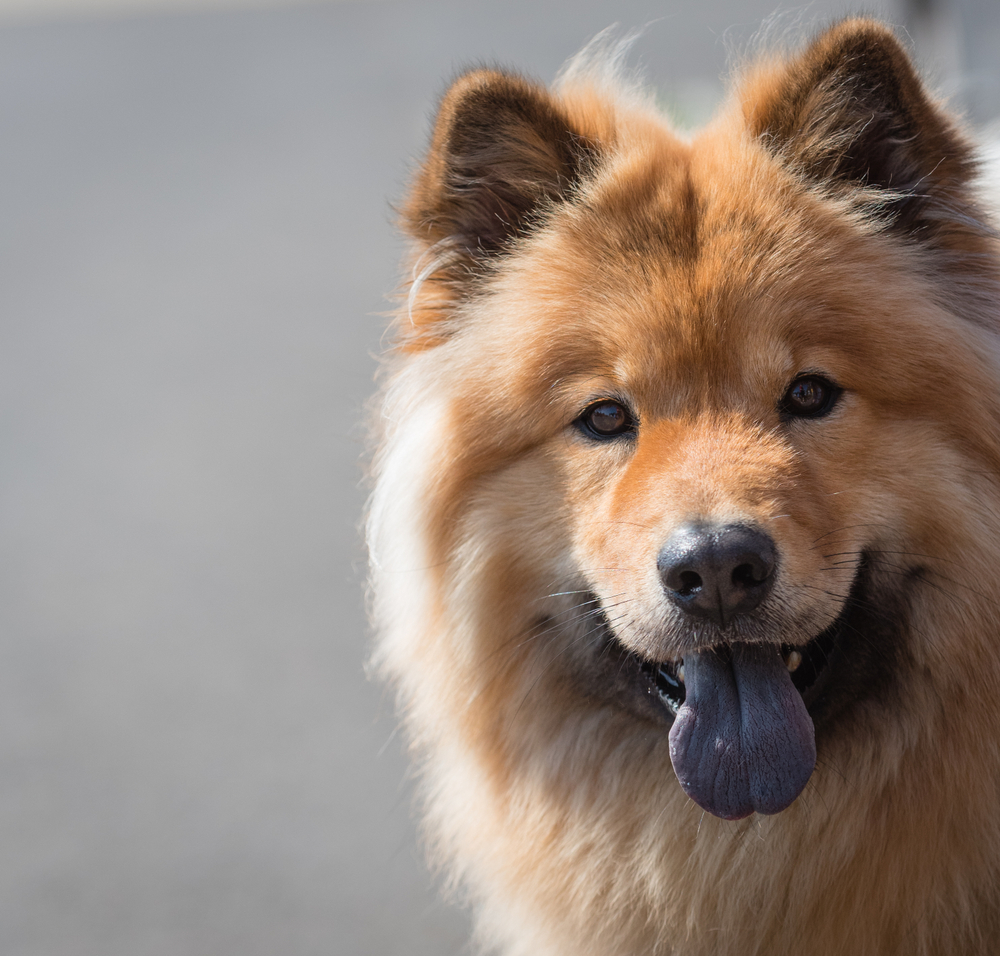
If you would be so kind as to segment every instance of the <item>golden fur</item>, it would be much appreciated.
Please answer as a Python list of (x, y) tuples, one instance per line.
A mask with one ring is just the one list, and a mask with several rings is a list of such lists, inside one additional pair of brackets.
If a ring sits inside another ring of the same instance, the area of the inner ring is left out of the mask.
[[(922, 86), (898, 40), (882, 25), (857, 19), (834, 26), (793, 57), (768, 59), (748, 71), (717, 120), (689, 141), (645, 99), (584, 55), (550, 92), (514, 75), (482, 70), (461, 77), (443, 98), (430, 151), (404, 210), (415, 276), (384, 371), (369, 527), (378, 665), (395, 687), (421, 775), (430, 848), (473, 902), (481, 943), (511, 956), (996, 953), (1000, 924), (1000, 256), (977, 203), (970, 143)], [(641, 698), (640, 665), (718, 641), (799, 645), (848, 614), (843, 651), (813, 712), (817, 766), (800, 797), (780, 813), (727, 821), (702, 811), (679, 786), (655, 695)], [(751, 524), (771, 536), (781, 557), (771, 596), (721, 630), (693, 625), (667, 603), (655, 562), (666, 537), (689, 520)], [(844, 390), (832, 413), (812, 419), (781, 414), (788, 382), (819, 370)], [(595, 441), (580, 431), (581, 413), (605, 397), (629, 404), (639, 424), (627, 440)]]

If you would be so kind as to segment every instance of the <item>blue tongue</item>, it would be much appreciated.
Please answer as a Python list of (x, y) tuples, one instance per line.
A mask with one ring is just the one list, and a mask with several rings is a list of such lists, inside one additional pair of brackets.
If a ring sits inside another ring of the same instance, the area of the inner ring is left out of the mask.
[(686, 699), (677, 714), (669, 735), (671, 760), (682, 789), (703, 809), (723, 819), (740, 819), (752, 813), (775, 814), (789, 806), (803, 790), (816, 764), (815, 736), (812, 721), (776, 645), (733, 644), (729, 660), (712, 650), (690, 653), (683, 658)]

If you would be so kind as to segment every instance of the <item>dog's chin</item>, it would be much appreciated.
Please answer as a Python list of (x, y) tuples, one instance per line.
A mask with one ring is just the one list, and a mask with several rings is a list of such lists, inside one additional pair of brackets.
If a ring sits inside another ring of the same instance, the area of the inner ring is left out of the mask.
[[(866, 555), (859, 564), (850, 590), (833, 622), (807, 640), (797, 644), (774, 640), (790, 673), (791, 682), (801, 696), (819, 736), (860, 703), (870, 699), (886, 700), (891, 686), (897, 682), (906, 651), (904, 639), (909, 594), (913, 584), (922, 577), (921, 569), (914, 569), (890, 592), (875, 587), (872, 562)], [(597, 618), (589, 646), (591, 650), (579, 673), (585, 693), (643, 720), (670, 727), (687, 698), (682, 664), (679, 660), (656, 661), (629, 649), (617, 638), (606, 621)], [(725, 659), (732, 651), (732, 646), (722, 639), (710, 645), (712, 651)], [(767, 644), (766, 637), (756, 643)]]

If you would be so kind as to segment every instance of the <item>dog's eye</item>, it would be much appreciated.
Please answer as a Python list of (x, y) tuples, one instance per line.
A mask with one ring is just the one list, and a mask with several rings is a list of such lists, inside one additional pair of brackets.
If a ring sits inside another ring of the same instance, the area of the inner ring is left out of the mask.
[(602, 439), (616, 437), (634, 432), (636, 425), (635, 419), (623, 403), (608, 399), (603, 399), (587, 407), (577, 421), (584, 433), (593, 438)]
[(814, 418), (824, 416), (832, 410), (842, 392), (840, 388), (822, 376), (814, 375), (804, 375), (794, 380), (786, 392), (779, 407), (780, 412), (787, 417), (797, 417)]

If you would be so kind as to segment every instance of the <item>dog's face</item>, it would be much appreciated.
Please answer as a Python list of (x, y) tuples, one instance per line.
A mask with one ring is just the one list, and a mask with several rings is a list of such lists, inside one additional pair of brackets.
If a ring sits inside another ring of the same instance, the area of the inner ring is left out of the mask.
[[(540, 562), (519, 596), (542, 630), (554, 626), (536, 587), (575, 592), (570, 605), (590, 610), (591, 635), (565, 651), (581, 690), (613, 701), (640, 718), (674, 725), (674, 766), (689, 793), (704, 807), (725, 818), (784, 809), (806, 784), (816, 758), (812, 722), (889, 693), (904, 657), (927, 659), (901, 637), (909, 595), (930, 554), (948, 559), (951, 530), (968, 520), (953, 491), (953, 469), (967, 467), (954, 452), (956, 401), (974, 410), (978, 400), (948, 369), (974, 365), (955, 326), (886, 235), (843, 227), (838, 216), (786, 174), (712, 135), (690, 146), (665, 138), (651, 155), (608, 164), (576, 206), (554, 214), (546, 233), (510, 253), (501, 278), (476, 304), (451, 346), (471, 356), (459, 382), (475, 382), (453, 425), (456, 444), (489, 463), (462, 495), (480, 503), (469, 534), (479, 543), (487, 532), (505, 564), (503, 579), (522, 561)], [(742, 742), (729, 755), (745, 776), (736, 781), (710, 750), (720, 738)], [(959, 426), (973, 449), (981, 412), (972, 410)]]
[(418, 616), (441, 624), (399, 667), (434, 675), (436, 702), (462, 715), (461, 745), (473, 747), (501, 795), (539, 774), (568, 795), (599, 777), (614, 748), (634, 744), (615, 787), (657, 801), (670, 798), (656, 777), (667, 753), (685, 794), (719, 818), (781, 813), (799, 797), (820, 763), (843, 778), (878, 753), (889, 775), (944, 700), (989, 697), (969, 676), (992, 671), (990, 641), (967, 590), (990, 575), (990, 554), (968, 547), (992, 523), (998, 428), (995, 357), (983, 305), (996, 278), (991, 241), (975, 217), (968, 146), (923, 91), (899, 45), (886, 30), (856, 21), (830, 31), (795, 62), (759, 71), (721, 119), (688, 143), (636, 104), (608, 102), (584, 75), (556, 98), (510, 75), (477, 72), (460, 80), (444, 100), (432, 150), (405, 214), (426, 252), (404, 324), (397, 409), (423, 408), (411, 499), (423, 517), (409, 526), (434, 593)]

